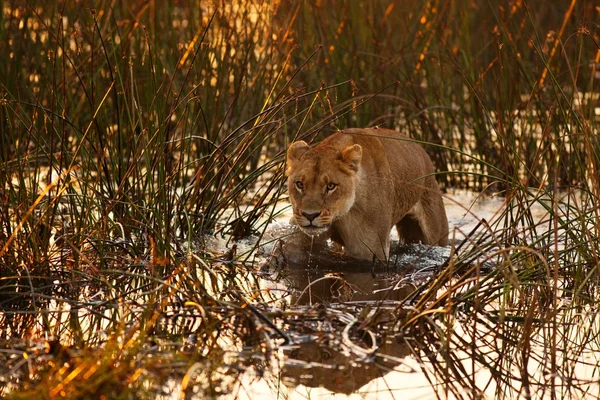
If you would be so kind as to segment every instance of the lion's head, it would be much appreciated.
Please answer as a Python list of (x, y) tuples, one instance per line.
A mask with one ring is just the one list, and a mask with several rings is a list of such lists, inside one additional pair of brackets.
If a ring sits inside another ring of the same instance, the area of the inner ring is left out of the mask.
[(354, 204), (358, 173), (362, 157), (362, 147), (357, 144), (347, 146), (340, 150), (326, 145), (320, 145), (312, 148), (304, 141), (298, 141), (291, 144), (287, 152), (287, 169), (289, 197), (293, 207), (294, 219), (302, 230), (307, 234), (312, 236), (324, 233), (330, 226), (334, 220), (346, 214)]

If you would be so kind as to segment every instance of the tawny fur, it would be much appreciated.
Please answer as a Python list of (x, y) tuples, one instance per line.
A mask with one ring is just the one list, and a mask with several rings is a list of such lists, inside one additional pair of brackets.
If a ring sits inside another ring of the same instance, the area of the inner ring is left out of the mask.
[(400, 239), (407, 243), (419, 242), (424, 244), (446, 246), (448, 241), (448, 224), (440, 190), (434, 176), (434, 167), (429, 157), (422, 147), (395, 131), (383, 129), (350, 129), (334, 134), (312, 148), (302, 141), (291, 143), (287, 153), (289, 195), (293, 208), (295, 221), (306, 234), (329, 237), (344, 246), (345, 252), (350, 256), (361, 259), (371, 259), (374, 255), (383, 261), (389, 258), (390, 230), (396, 225)]

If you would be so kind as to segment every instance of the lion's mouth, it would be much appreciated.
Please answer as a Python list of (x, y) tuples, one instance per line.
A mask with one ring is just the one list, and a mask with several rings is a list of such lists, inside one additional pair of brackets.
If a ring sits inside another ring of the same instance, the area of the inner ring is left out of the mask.
[(324, 233), (328, 230), (328, 226), (323, 227), (323, 226), (318, 227), (313, 225), (306, 225), (304, 226), (299, 226), (302, 231), (306, 234), (310, 236), (317, 236)]

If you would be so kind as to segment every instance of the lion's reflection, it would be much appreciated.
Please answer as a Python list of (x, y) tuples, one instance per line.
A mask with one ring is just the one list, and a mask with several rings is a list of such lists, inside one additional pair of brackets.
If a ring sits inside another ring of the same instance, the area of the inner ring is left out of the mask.
[[(337, 393), (352, 393), (372, 380), (382, 376), (402, 362), (402, 358), (409, 354), (409, 349), (401, 340), (383, 335), (377, 326), (392, 325), (402, 312), (404, 300), (415, 290), (415, 286), (404, 282), (406, 266), (400, 268), (353, 259), (343, 255), (335, 245), (306, 243), (304, 237), (292, 235), (276, 247), (270, 265), (280, 272), (276, 281), (284, 283), (292, 295), (288, 298), (290, 306), (309, 306), (322, 305), (322, 307), (307, 307), (307, 314), (289, 322), (288, 330), (294, 338), (293, 344), (283, 350), (285, 359), (282, 371), (284, 383), (289, 386), (323, 387)], [(370, 309), (378, 311), (364, 327), (350, 324), (343, 318), (339, 318), (333, 309), (349, 315), (360, 315), (363, 309), (368, 314)]]
[(284, 385), (291, 387), (301, 385), (312, 387), (323, 387), (333, 392), (348, 394), (353, 393), (371, 381), (382, 376), (401, 363), (402, 358), (410, 354), (408, 346), (392, 339), (388, 341), (370, 356), (357, 358), (352, 356), (348, 348), (338, 340), (319, 340), (294, 345), (288, 350), (283, 350), (286, 358), (282, 371)]

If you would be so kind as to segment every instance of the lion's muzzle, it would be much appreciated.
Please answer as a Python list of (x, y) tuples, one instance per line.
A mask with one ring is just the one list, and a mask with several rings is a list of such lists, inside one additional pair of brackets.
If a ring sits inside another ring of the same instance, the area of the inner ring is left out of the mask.
[(294, 217), (298, 225), (303, 232), (308, 235), (312, 236), (319, 235), (327, 231), (331, 223), (331, 219), (327, 217), (326, 213), (320, 211), (308, 210), (301, 210), (299, 213), (294, 212)]

